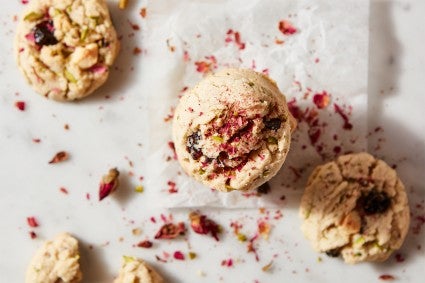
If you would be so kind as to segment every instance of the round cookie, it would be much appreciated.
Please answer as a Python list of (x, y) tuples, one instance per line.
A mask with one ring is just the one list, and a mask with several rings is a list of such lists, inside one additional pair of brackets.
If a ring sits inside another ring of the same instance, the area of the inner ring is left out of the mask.
[(123, 263), (118, 276), (114, 281), (114, 283), (125, 283), (129, 282), (150, 283), (163, 283), (164, 281), (162, 277), (153, 269), (145, 262), (143, 260), (132, 257), (124, 256)]
[(109, 69), (113, 63), (119, 51), (119, 42), (114, 28), (111, 21), (108, 8), (104, 0), (32, 0), (20, 19), (15, 40), (15, 50), (18, 66), (34, 90), (45, 97), (57, 100), (75, 100), (87, 96), (99, 87), (108, 79)]
[(240, 190), (244, 191), (256, 188), (270, 179), (278, 172), (284, 162), (290, 146), (291, 132), (296, 127), (296, 122), (288, 110), (284, 95), (280, 92), (275, 82), (266, 76), (251, 70), (239, 69), (225, 69), (204, 79), (182, 97), (175, 111), (173, 123), (173, 139), (180, 164), (188, 174), (204, 184), (214, 189), (222, 191)]
[(79, 259), (78, 241), (67, 233), (61, 233), (54, 240), (45, 242), (41, 248), (36, 253), (32, 259), (27, 272), (25, 283), (55, 283), (59, 282), (68, 283), (77, 283), (82, 281), (82, 274), (80, 270)]
[(342, 155), (337, 160), (317, 167), (310, 176), (300, 206), (300, 215), (303, 220), (301, 229), (316, 251), (324, 252), (330, 256), (342, 256), (346, 263), (356, 263), (364, 261), (385, 261), (393, 251), (400, 248), (408, 231), (410, 217), (407, 196), (403, 185), (394, 170), (381, 160), (376, 159), (368, 153)]

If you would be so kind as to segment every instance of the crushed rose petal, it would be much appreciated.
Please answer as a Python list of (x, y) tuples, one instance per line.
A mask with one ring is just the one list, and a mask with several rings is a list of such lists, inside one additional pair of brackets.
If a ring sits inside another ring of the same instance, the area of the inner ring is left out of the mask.
[(322, 109), (328, 106), (330, 101), (330, 97), (328, 93), (325, 91), (321, 92), (323, 93), (318, 93), (313, 96), (313, 101), (316, 106), (320, 109)]
[(201, 215), (200, 213), (196, 212), (191, 212), (189, 215), (190, 223), (191, 221), (191, 226), (194, 232), (200, 234), (206, 234), (211, 233), (215, 240), (219, 242), (219, 239), (218, 234), (221, 233), (221, 227), (212, 220), (206, 217), (206, 215)]
[(64, 194), (68, 194), (68, 190), (66, 188), (62, 187), (60, 187), (59, 191), (60, 189), (60, 193), (61, 192)]
[(185, 260), (185, 258), (184, 254), (180, 251), (175, 251), (173, 256), (174, 256), (175, 259), (180, 260)]
[(205, 59), (207, 60), (203, 61), (197, 61), (194, 63), (196, 67), (196, 71), (200, 73), (206, 74), (212, 72), (212, 70), (217, 68), (217, 61), (215, 57), (216, 56), (206, 56)]
[(99, 201), (103, 200), (106, 197), (111, 193), (117, 189), (119, 183), (118, 179), (119, 175), (119, 171), (115, 168), (113, 168), (109, 170), (108, 174), (107, 174), (103, 176), (99, 186)]
[(49, 161), (49, 164), (53, 164), (65, 161), (69, 159), (69, 156), (67, 152), (65, 151), (59, 151), (61, 152), (56, 153), (54, 157)]
[(137, 247), (146, 248), (150, 248), (154, 245), (153, 244), (151, 241), (145, 240), (146, 241), (142, 241), (137, 244)]
[(16, 101), (15, 103), (15, 107), (21, 111), (25, 111), (26, 105), (27, 104), (23, 101)]
[(27, 222), (30, 227), (35, 228), (39, 226), (38, 222), (35, 217), (31, 216), (32, 217), (27, 217)]
[(281, 32), (285, 35), (291, 35), (297, 32), (297, 30), (289, 21), (283, 20), (281, 22), (280, 20), (278, 27)]
[(37, 236), (37, 234), (33, 231), (31, 231), (29, 232), (30, 236), (31, 239), (35, 239)]
[(146, 18), (147, 12), (147, 11), (146, 7), (143, 7), (142, 9), (141, 7), (140, 14), (142, 18)]
[(177, 160), (177, 155), (174, 142), (170, 141), (168, 143), (168, 147), (172, 150), (173, 154), (173, 159), (176, 160)]
[(221, 264), (222, 266), (231, 267), (233, 266), (233, 260), (231, 259), (226, 259), (222, 260)]
[(138, 47), (135, 47), (133, 50), (133, 54), (135, 55), (139, 55), (142, 51), (142, 49)]
[(379, 275), (379, 279), (384, 280), (393, 280), (396, 278), (393, 276), (388, 274), (384, 274), (380, 276)]
[(265, 239), (268, 239), (270, 231), (270, 226), (266, 221), (262, 220), (258, 222), (258, 231), (261, 236)]
[(181, 235), (185, 235), (186, 229), (185, 225), (183, 222), (179, 222), (177, 225), (172, 223), (168, 223), (162, 226), (155, 236), (155, 239), (173, 239)]
[(176, 183), (171, 181), (168, 181), (167, 184), (169, 188), (168, 187), (168, 191), (170, 194), (177, 193), (178, 191), (178, 190), (176, 186)]

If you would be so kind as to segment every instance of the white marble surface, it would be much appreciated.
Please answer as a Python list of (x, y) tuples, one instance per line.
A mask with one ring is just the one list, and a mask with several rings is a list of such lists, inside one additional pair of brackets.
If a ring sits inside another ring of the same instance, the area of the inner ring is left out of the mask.
[[(131, 57), (121, 56), (117, 65), (121, 68), (113, 73), (115, 84), (108, 82), (103, 92), (76, 104), (62, 104), (46, 101), (33, 94), (16, 68), (12, 55), (12, 41), (15, 24), (12, 19), (23, 8), (18, 0), (5, 3), (0, 11), (0, 35), (3, 42), (0, 47), (0, 176), (2, 183), (0, 190), (1, 231), (0, 258), (0, 282), (22, 282), (29, 259), (41, 242), (61, 231), (72, 231), (81, 241), (84, 282), (111, 282), (118, 269), (123, 254), (143, 257), (154, 264), (169, 282), (292, 282), (379, 282), (378, 276), (391, 273), (400, 282), (422, 282), (425, 274), (425, 228), (417, 235), (411, 232), (400, 253), (405, 260), (398, 263), (394, 256), (385, 263), (347, 266), (339, 260), (321, 256), (322, 262), (318, 262), (319, 255), (313, 252), (299, 230), (297, 198), (283, 203), (282, 219), (274, 220), (277, 210), (229, 210), (203, 209), (202, 211), (221, 224), (226, 231), (216, 243), (212, 238), (191, 233), (187, 238), (175, 241), (155, 242), (154, 248), (147, 250), (133, 247), (133, 244), (152, 236), (161, 224), (160, 215), (172, 213), (175, 221), (187, 221), (188, 210), (158, 210), (143, 201), (143, 195), (134, 194), (132, 190), (149, 165), (144, 162), (146, 145), (140, 145), (147, 130), (143, 121), (147, 112), (142, 89), (137, 93), (120, 93), (119, 86), (137, 80), (137, 73), (143, 60), (131, 61)], [(408, 190), (414, 219), (419, 215), (424, 216), (425, 187), (423, 180), (425, 165), (425, 121), (422, 108), (425, 103), (422, 84), (425, 79), (424, 26), (425, 2), (421, 0), (401, 1), (372, 1), (370, 21), (369, 110), (369, 132), (379, 127), (384, 130), (371, 134), (368, 149), (391, 164), (397, 164), (397, 169)], [(99, 177), (111, 166), (125, 167), (124, 176), (130, 171), (135, 172), (129, 183), (123, 178), (122, 189), (115, 196), (100, 203), (95, 199)], [(246, 250), (246, 243), (238, 242), (229, 226), (233, 220), (243, 224), (242, 232), (249, 237), (254, 235), (258, 219), (266, 218), (269, 212), (272, 229), (269, 240), (258, 240), (259, 263)], [(127, 18), (135, 22), (140, 3), (133, 1), (132, 14), (124, 15), (112, 5), (114, 18), (120, 33), (125, 35), (123, 51), (130, 53), (140, 40), (139, 35), (129, 36)], [(157, 262), (154, 255), (172, 254), (176, 250), (197, 252), (195, 260)], [(58, 150), (68, 150), (72, 156), (68, 162), (51, 166), (46, 163)], [(134, 110), (140, 110), (137, 119), (124, 118), (124, 102), (129, 100)], [(34, 229), (28, 227), (25, 219), (35, 215), (41, 225)], [(79, 121), (75, 114), (75, 108), (89, 113), (86, 123)], [(21, 113), (13, 106), (16, 100), (26, 101), (27, 110)], [(221, 260), (234, 259), (234, 266), (229, 268), (221, 267)], [(262, 272), (260, 268), (273, 260), (274, 264), (270, 272)], [(129, 151), (139, 153), (128, 157), (135, 164), (131, 168), (126, 157)], [(27, 233), (33, 229), (39, 237), (32, 241)], [(131, 235), (134, 228), (141, 228), (141, 236)], [(65, 195), (58, 190), (62, 186), (68, 188), (69, 194)], [(41, 138), (40, 144), (33, 143), (32, 138)], [(155, 215), (156, 225), (148, 219)], [(110, 100), (103, 99), (106, 94), (111, 94)], [(64, 124), (69, 124), (70, 130), (64, 130)], [(110, 132), (123, 134), (111, 137)], [(89, 191), (92, 200), (85, 200)], [(96, 126), (96, 135), (91, 133)], [(416, 206), (422, 202), (422, 208)]]

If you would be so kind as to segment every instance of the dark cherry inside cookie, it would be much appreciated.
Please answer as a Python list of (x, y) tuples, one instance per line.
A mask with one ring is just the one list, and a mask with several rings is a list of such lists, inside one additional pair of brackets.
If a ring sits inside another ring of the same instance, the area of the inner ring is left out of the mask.
[(264, 119), (264, 124), (267, 129), (276, 131), (280, 129), (282, 121), (281, 119), (277, 118), (271, 118), (273, 119), (265, 120)]
[(191, 155), (194, 160), (197, 160), (203, 155), (201, 150), (198, 146), (198, 144), (201, 138), (199, 131), (192, 133), (189, 137), (188, 135), (186, 146), (187, 150)]
[(391, 204), (391, 200), (388, 195), (384, 192), (379, 192), (375, 189), (374, 189), (362, 196), (360, 200), (362, 208), (367, 215), (382, 213), (383, 213), (387, 211)]
[(54, 28), (52, 20), (46, 20), (37, 24), (33, 29), (35, 45), (36, 43), (38, 46), (53, 45), (57, 44), (58, 42), (54, 35)]

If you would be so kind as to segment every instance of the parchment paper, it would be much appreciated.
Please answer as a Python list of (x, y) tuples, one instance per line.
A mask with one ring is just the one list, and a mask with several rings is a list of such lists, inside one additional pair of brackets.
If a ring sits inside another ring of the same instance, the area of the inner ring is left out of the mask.
[[(367, 124), (366, 120), (367, 102), (368, 26), (369, 1), (301, 1), (279, 0), (264, 1), (258, 0), (218, 0), (210, 1), (156, 0), (147, 2), (147, 14), (143, 36), (144, 60), (143, 75), (147, 79), (145, 88), (150, 93), (149, 102), (150, 143), (148, 147), (148, 176), (146, 184), (147, 191), (157, 205), (167, 207), (220, 206), (231, 208), (266, 207), (282, 206), (289, 198), (298, 198), (309, 174), (314, 166), (345, 152), (366, 150)], [(312, 124), (301, 119), (293, 138), (290, 152), (282, 169), (270, 182), (272, 192), (260, 196), (255, 192), (243, 194), (239, 192), (225, 193), (215, 192), (188, 177), (181, 169), (170, 148), (172, 108), (176, 105), (185, 88), (194, 86), (205, 74), (198, 69), (200, 65), (215, 71), (227, 66), (250, 68), (268, 73), (291, 103), (299, 108), (302, 113), (318, 112), (320, 133), (316, 142), (312, 142)], [(325, 91), (330, 97), (330, 103), (321, 110), (313, 102), (314, 95)], [(279, 30), (279, 23), (283, 19), (298, 30), (293, 34), (285, 34)], [(353, 129), (344, 129), (343, 114), (347, 117)], [(177, 184), (170, 194), (169, 181)], [(336, 103), (342, 110), (342, 114), (335, 111)], [(234, 35), (239, 32), (239, 39)]]

